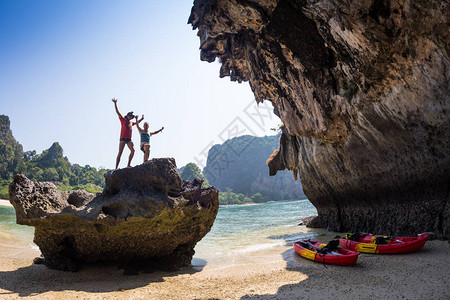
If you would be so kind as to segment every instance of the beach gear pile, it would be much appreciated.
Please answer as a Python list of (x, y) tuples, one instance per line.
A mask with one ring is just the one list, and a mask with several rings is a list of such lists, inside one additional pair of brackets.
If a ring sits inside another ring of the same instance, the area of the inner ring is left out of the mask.
[(341, 265), (351, 265), (355, 264), (360, 253), (383, 254), (399, 254), (412, 252), (422, 249), (426, 242), (429, 235), (421, 234), (414, 236), (410, 236), (398, 237), (382, 235), (375, 235), (359, 233), (348, 233), (345, 237), (338, 240), (332, 240), (327, 244), (308, 239), (301, 240), (293, 244), (296, 253), (303, 257), (311, 260), (328, 264)]

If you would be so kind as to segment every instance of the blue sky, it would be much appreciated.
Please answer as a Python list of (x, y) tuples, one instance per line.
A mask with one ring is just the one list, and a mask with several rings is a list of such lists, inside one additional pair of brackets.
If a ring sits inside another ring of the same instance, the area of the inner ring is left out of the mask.
[[(270, 129), (280, 122), (274, 115), (269, 115), (271, 105), (268, 101), (258, 108), (248, 83), (230, 82), (229, 78), (219, 79), (219, 62), (207, 63), (199, 60), (199, 39), (187, 22), (193, 1), (151, 1), (23, 0), (1, 0), (0, 6), (0, 114), (9, 115), (14, 137), (28, 150), (41, 151), (50, 147), (53, 142), (58, 141), (71, 162), (98, 167), (113, 168), (118, 147), (120, 125), (110, 98), (118, 98), (119, 110), (124, 114), (129, 111), (144, 115), (152, 131), (164, 126), (164, 132), (151, 138), (151, 157), (175, 157), (179, 167), (193, 160), (202, 166), (205, 151), (211, 144), (220, 143), (226, 138), (241, 134), (268, 135), (274, 134)], [(142, 162), (142, 152), (136, 151), (132, 166)], [(133, 130), (133, 139), (137, 151), (139, 140), (137, 130)], [(121, 167), (125, 166), (128, 150), (124, 150)]]

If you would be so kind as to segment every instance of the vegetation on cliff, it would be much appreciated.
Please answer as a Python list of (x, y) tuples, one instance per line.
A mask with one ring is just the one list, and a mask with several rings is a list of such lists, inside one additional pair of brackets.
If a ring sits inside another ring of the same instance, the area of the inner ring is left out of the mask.
[(212, 185), (216, 187), (220, 190), (219, 197), (219, 203), (223, 205), (230, 204), (241, 204), (293, 199), (300, 199), (305, 198), (302, 189), (300, 181), (295, 181), (290, 172), (280, 172), (275, 176), (270, 177), (266, 163), (271, 154), (278, 146), (279, 135), (260, 137), (248, 136), (248, 135), (227, 140), (221, 145), (216, 145), (211, 148), (208, 154), (207, 165), (203, 171), (194, 163), (190, 163), (178, 170), (184, 180), (202, 179), (204, 185)]
[(45, 150), (40, 154), (37, 154), (35, 150), (24, 152), (21, 144), (13, 137), (8, 116), (0, 115), (0, 198), (8, 198), (8, 185), (12, 180), (14, 175), (20, 173), (24, 174), (29, 178), (35, 181), (48, 181), (55, 182), (60, 189), (65, 190), (83, 189), (90, 192), (99, 192), (104, 186), (104, 173), (108, 170), (102, 169), (98, 170), (88, 165), (84, 166), (70, 163), (67, 157), (63, 156), (63, 150), (58, 142), (54, 142), (49, 149)]
[(194, 163), (191, 162), (186, 165), (178, 170), (182, 179), (185, 180), (190, 180), (199, 179), (203, 180), (203, 186), (206, 187), (210, 186), (210, 185), (206, 177), (202, 172), (200, 168)]
[(22, 159), (23, 157), (23, 149), (21, 145), (15, 140), (10, 129), (10, 122), (8, 117), (0, 114), (0, 178), (5, 179), (11, 179), (15, 170), (23, 169), (25, 164)]
[(222, 144), (214, 145), (210, 150), (208, 154), (207, 164), (204, 170), (210, 184), (216, 187), (222, 192), (241, 194), (255, 202), (273, 201), (305, 198), (302, 189), (300, 181), (295, 181), (290, 171), (278, 172), (277, 176), (269, 176), (269, 172), (266, 161), (279, 145), (279, 135), (260, 137), (256, 137), (247, 135), (229, 139)]
[[(203, 180), (203, 187), (209, 187), (211, 181), (220, 189), (219, 200), (220, 204), (242, 204), (291, 199), (299, 199), (304, 197), (299, 181), (294, 181), (290, 172), (280, 172), (274, 177), (269, 177), (267, 166), (265, 162), (274, 149), (278, 147), (279, 135), (266, 137), (241, 136), (227, 141), (222, 145), (214, 145), (209, 152), (207, 167), (204, 172), (194, 163), (189, 163), (178, 170), (183, 180), (192, 180), (196, 178)], [(21, 144), (15, 140), (11, 131), (9, 117), (1, 115), (0, 123), (0, 197), (8, 199), (8, 186), (15, 174), (21, 173), (34, 181), (48, 181), (56, 183), (59, 189), (66, 191), (80, 189), (93, 193), (101, 191), (104, 186), (104, 175), (107, 170), (103, 169), (98, 170), (88, 165), (84, 166), (70, 163), (67, 157), (63, 156), (63, 150), (57, 141), (51, 147), (40, 154), (33, 150), (24, 152)], [(226, 160), (227, 164), (220, 167)]]

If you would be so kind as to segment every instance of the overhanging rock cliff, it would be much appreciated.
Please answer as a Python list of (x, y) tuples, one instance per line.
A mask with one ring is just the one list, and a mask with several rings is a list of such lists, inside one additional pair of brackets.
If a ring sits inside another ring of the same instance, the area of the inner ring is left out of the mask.
[(218, 209), (218, 191), (214, 187), (202, 188), (202, 181), (183, 181), (178, 174), (174, 159), (170, 158), (152, 159), (139, 166), (118, 170), (105, 174), (105, 187), (103, 192), (95, 195), (83, 191), (69, 192), (60, 191), (51, 183), (39, 183), (31, 181), (23, 175), (17, 175), (10, 187), (10, 200), (16, 211), (17, 223), (34, 226), (35, 230), (34, 242), (38, 245), (49, 267), (64, 270), (76, 270), (84, 263), (103, 262), (114, 262), (124, 267), (146, 270), (161, 269), (176, 269), (190, 264), (196, 243), (208, 233), (215, 219)]
[(284, 124), (279, 153), (269, 164), (271, 174), (287, 168), (300, 175), (305, 193), (318, 210), (319, 216), (312, 224), (340, 231), (360, 230), (379, 233), (408, 234), (424, 231), (434, 231), (441, 237), (450, 238), (450, 61), (449, 1), (373, 0), (352, 1), (334, 0), (245, 0), (195, 0), (189, 20), (200, 37), (201, 60), (211, 62), (218, 58), (221, 63), (220, 77), (230, 76), (233, 81), (248, 81), (257, 101), (269, 100)]

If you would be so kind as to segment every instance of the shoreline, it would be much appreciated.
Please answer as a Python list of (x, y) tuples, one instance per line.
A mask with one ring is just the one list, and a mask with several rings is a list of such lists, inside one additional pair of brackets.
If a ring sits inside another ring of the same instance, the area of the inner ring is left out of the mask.
[(308, 200), (309, 199), (306, 198), (302, 199), (296, 199), (280, 200), (272, 201), (257, 203), (253, 203), (235, 204), (222, 204), (218, 206), (220, 207), (238, 207), (253, 206), (266, 204), (275, 203), (279, 203), (288, 202)]
[(9, 200), (5, 199), (0, 199), (0, 206), (13, 207), (13, 206), (10, 202)]
[[(42, 265), (33, 265), (32, 261), (36, 254), (30, 252), (12, 256), (0, 254), (0, 294), (6, 298), (28, 297), (45, 298), (78, 298), (127, 299), (131, 298), (188, 299), (241, 299), (287, 299), (364, 298), (397, 299), (403, 297), (409, 299), (425, 299), (431, 296), (437, 299), (448, 299), (450, 295), (448, 288), (448, 266), (450, 262), (450, 244), (445, 241), (429, 241), (421, 251), (403, 255), (381, 255), (361, 254), (356, 265), (350, 267), (326, 265), (307, 260), (297, 255), (291, 246), (280, 246), (269, 251), (255, 252), (251, 255), (226, 257), (224, 263), (219, 264), (205, 260), (199, 257), (193, 259), (193, 266), (174, 272), (157, 272), (132, 276), (123, 276), (116, 266), (96, 265), (87, 266), (78, 272), (67, 272), (52, 270)], [(332, 236), (328, 235), (320, 238), (324, 240)]]
[(267, 202), (263, 203), (253, 203), (237, 204), (219, 204), (220, 209), (222, 207), (238, 207), (253, 206), (265, 204), (269, 203)]
[(291, 243), (301, 233), (325, 243), (342, 234), (321, 229), (309, 229), (304, 226), (289, 226), (280, 230), (258, 231), (258, 236), (238, 234), (239, 239), (245, 237), (241, 242), (235, 243), (233, 247), (227, 242), (228, 251), (220, 251), (221, 243), (215, 242), (211, 248), (207, 240), (205, 245), (197, 244), (191, 266), (174, 272), (157, 271), (153, 273), (130, 276), (123, 276), (123, 271), (115, 265), (86, 265), (78, 272), (66, 272), (48, 269), (45, 265), (34, 265), (32, 260), (40, 255), (40, 251), (33, 243), (33, 231), (25, 232), (6, 230), (0, 238), (2, 246), (0, 253), (0, 294), (2, 299), (16, 299), (21, 296), (39, 299), (75, 299), (135, 299), (282, 299), (365, 299), (369, 298), (392, 299), (425, 299), (431, 297), (438, 299), (450, 299), (448, 268), (450, 264), (450, 243), (446, 241), (428, 241), (423, 249), (417, 252), (401, 255), (375, 255), (362, 253), (354, 266), (344, 266), (324, 265), (303, 258), (296, 254)]

